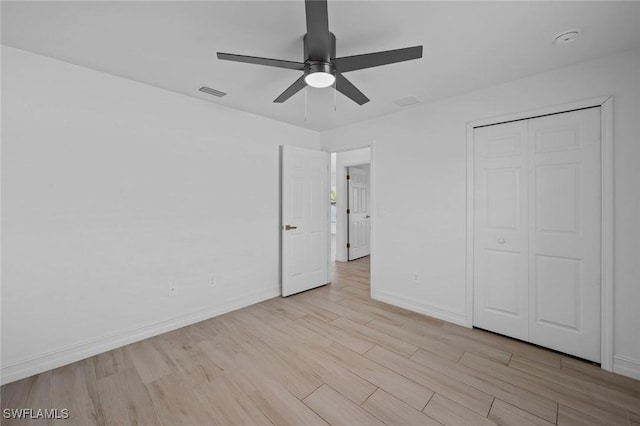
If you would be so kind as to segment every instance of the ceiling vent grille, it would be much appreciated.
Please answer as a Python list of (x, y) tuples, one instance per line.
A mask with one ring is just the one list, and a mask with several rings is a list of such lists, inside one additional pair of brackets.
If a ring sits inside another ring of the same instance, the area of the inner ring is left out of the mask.
[(413, 96), (408, 96), (405, 98), (396, 99), (396, 100), (392, 102), (397, 105), (401, 108), (404, 108), (409, 106), (419, 104), (421, 100)]
[(214, 96), (219, 97), (223, 97), (227, 95), (227, 93), (211, 88), (204, 86), (203, 86), (198, 89), (201, 92)]
[(415, 97), (413, 96), (409, 96), (407, 97), (398, 99), (393, 101), (395, 104), (402, 108), (421, 103), (421, 101)]

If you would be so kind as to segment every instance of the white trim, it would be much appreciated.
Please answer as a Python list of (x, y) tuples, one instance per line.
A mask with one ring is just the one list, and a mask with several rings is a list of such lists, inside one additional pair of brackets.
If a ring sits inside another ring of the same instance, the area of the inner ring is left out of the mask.
[(405, 309), (459, 325), (464, 326), (466, 325), (466, 320), (465, 316), (439, 307), (418, 302), (414, 299), (407, 299), (388, 292), (380, 291), (373, 291), (372, 288), (371, 297), (372, 299), (391, 304)]
[(370, 250), (370, 255), (369, 259), (370, 263), (370, 293), (372, 297), (377, 284), (375, 277), (377, 276), (375, 269), (375, 258), (374, 254), (375, 250), (375, 229), (376, 213), (375, 180), (375, 141), (371, 141), (370, 146), (370, 167), (369, 184), (370, 206)]
[(607, 97), (601, 104), (601, 160), (602, 170), (601, 181), (602, 201), (601, 222), (601, 312), (601, 367), (608, 371), (613, 371), (613, 366), (614, 304), (614, 266), (613, 262), (614, 254), (614, 239), (613, 228), (614, 218), (613, 214), (614, 204), (613, 196), (614, 192), (613, 185), (613, 97)]
[(467, 140), (466, 153), (466, 161), (467, 165), (466, 169), (467, 193), (467, 211), (466, 254), (465, 293), (466, 297), (465, 304), (465, 327), (473, 328), (473, 282), (474, 260), (474, 200), (473, 196), (474, 192), (474, 147), (473, 140), (474, 128), (469, 122), (466, 127), (466, 136)]
[(147, 324), (127, 330), (120, 331), (110, 335), (87, 340), (83, 342), (70, 345), (4, 366), (0, 369), (0, 384), (5, 384), (68, 364), (120, 347), (192, 324), (281, 295), (279, 286), (274, 288), (232, 299), (223, 305), (201, 309), (156, 323)]
[(486, 118), (469, 122), (467, 125), (473, 127), (471, 128), (503, 123), (511, 121), (528, 119), (546, 115), (567, 112), (573, 110), (598, 106), (602, 106), (607, 100), (611, 99), (611, 96), (601, 96), (564, 104), (552, 106), (495, 117)]
[[(601, 269), (602, 273), (601, 284), (601, 368), (610, 371), (614, 368), (613, 345), (613, 309), (614, 305), (613, 290), (613, 133), (613, 100), (611, 96), (602, 96), (560, 105), (542, 108), (531, 111), (472, 121), (467, 123), (466, 141), (467, 169), (466, 175), (467, 181), (466, 279), (465, 299), (465, 311), (464, 326), (473, 327), (473, 265), (474, 227), (473, 220), (474, 214), (473, 181), (474, 172), (473, 165), (473, 131), (475, 127), (484, 126), (525, 119), (590, 107), (601, 107), (601, 179), (602, 201)], [(620, 368), (625, 370), (629, 366)]]
[(619, 355), (613, 355), (613, 366), (612, 371), (618, 374), (633, 378), (640, 381), (640, 360), (627, 357)]

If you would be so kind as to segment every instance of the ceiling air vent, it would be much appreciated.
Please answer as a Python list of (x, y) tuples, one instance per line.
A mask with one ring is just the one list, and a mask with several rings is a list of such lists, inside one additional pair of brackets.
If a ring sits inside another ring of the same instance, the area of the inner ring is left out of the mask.
[(395, 104), (402, 108), (418, 104), (420, 103), (420, 100), (412, 96), (408, 96), (408, 97), (398, 99), (393, 101)]
[(204, 86), (203, 86), (198, 89), (201, 92), (214, 96), (219, 97), (223, 97), (227, 95), (227, 93), (211, 88)]

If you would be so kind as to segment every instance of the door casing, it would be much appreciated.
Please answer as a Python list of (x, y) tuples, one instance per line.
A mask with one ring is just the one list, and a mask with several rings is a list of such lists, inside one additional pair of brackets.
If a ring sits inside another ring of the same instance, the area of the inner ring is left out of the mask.
[(466, 252), (466, 290), (465, 301), (466, 327), (473, 327), (474, 246), (474, 131), (475, 127), (504, 123), (571, 111), (585, 108), (601, 106), (601, 187), (602, 191), (601, 208), (601, 218), (602, 222), (601, 233), (601, 367), (608, 371), (612, 371), (613, 365), (613, 97), (605, 96), (529, 111), (474, 121), (467, 123), (466, 151), (467, 169), (467, 201)]

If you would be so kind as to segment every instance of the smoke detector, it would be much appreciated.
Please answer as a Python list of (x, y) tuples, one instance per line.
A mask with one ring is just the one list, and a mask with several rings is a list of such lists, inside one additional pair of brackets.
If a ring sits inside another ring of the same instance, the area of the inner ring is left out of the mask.
[(580, 29), (572, 29), (563, 32), (559, 34), (554, 37), (554, 43), (557, 45), (564, 45), (569, 44), (573, 42), (578, 39), (580, 33)]

